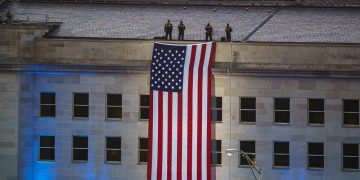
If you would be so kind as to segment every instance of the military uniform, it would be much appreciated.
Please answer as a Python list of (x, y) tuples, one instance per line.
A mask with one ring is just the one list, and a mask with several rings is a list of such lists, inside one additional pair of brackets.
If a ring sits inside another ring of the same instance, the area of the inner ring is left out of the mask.
[(227, 41), (231, 41), (231, 35), (232, 29), (229, 25), (228, 23), (225, 29), (226, 37), (226, 38)]
[(184, 32), (186, 28), (182, 21), (181, 21), (179, 25), (178, 24), (178, 29), (179, 33), (178, 38), (179, 42), (181, 40), (184, 40)]
[(164, 29), (164, 30), (166, 34), (166, 40), (168, 40), (168, 37), (171, 41), (172, 39), (172, 33), (173, 27), (171, 23), (170, 24), (170, 20), (167, 20), (169, 21), (165, 24)]
[(212, 26), (210, 24), (209, 22), (205, 28), (206, 34), (206, 41), (210, 41), (208, 40), (212, 41), (212, 37), (213, 31)]

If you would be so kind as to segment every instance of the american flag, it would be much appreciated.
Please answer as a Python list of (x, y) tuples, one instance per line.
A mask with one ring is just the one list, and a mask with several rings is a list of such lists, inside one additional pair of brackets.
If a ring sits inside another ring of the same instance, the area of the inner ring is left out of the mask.
[(214, 55), (216, 44), (212, 42), (199, 44), (189, 45), (175, 45), (155, 43), (151, 65), (150, 93), (149, 138), (149, 155), (147, 180), (182, 180), (186, 179), (207, 180), (211, 178), (210, 169), (210, 133), (211, 113), (210, 109), (211, 101), (211, 67)]

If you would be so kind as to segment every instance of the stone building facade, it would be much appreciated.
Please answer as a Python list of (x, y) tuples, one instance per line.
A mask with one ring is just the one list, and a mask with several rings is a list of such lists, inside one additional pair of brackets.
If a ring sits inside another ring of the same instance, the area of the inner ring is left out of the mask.
[[(0, 179), (145, 179), (146, 171), (146, 163), (140, 162), (139, 138), (147, 138), (148, 121), (140, 119), (141, 109), (140, 96), (149, 94), (149, 72), (152, 49), (154, 41), (77, 38), (46, 38), (42, 36), (57, 25), (46, 24), (34, 24), (30, 25), (0, 25), (0, 32), (0, 153)], [(360, 63), (360, 46), (356, 44), (293, 43), (222, 43), (218, 42), (213, 70), (214, 84), (213, 95), (222, 99), (222, 103), (218, 108), (222, 113), (220, 122), (214, 122), (213, 139), (221, 140), (221, 148), (215, 149), (221, 157), (221, 163), (213, 166), (213, 177), (217, 179), (252, 179), (251, 169), (240, 165), (239, 156), (228, 157), (222, 152), (229, 148), (240, 148), (240, 142), (255, 141), (256, 165), (263, 169), (263, 179), (269, 180), (288, 179), (325, 179), (329, 180), (346, 179), (359, 179), (359, 135)], [(121, 161), (117, 163), (106, 162), (106, 137), (121, 137)], [(120, 120), (107, 120), (107, 94), (121, 94), (122, 116)], [(88, 118), (74, 118), (74, 97), (76, 93), (88, 94)], [(54, 136), (54, 160), (48, 161), (40, 160), (40, 150), (45, 147), (40, 144), (40, 136)], [(41, 117), (42, 93), (55, 93), (55, 117)], [(309, 154), (308, 150), (311, 143), (322, 143), (323, 152), (314, 154), (323, 158), (323, 168), (308, 168)], [(87, 161), (74, 161), (74, 136), (87, 137)], [(309, 103), (313, 98), (324, 103), (316, 112), (322, 114), (324, 123), (309, 123), (310, 115)], [(250, 110), (246, 105), (242, 106), (245, 97), (252, 99), (255, 105), (255, 122), (243, 122), (241, 116), (241, 110)], [(279, 111), (289, 115), (289, 122), (277, 123), (275, 115)], [(288, 166), (274, 167), (278, 155), (289, 159)], [(357, 118), (351, 126), (344, 122), (346, 112)], [(343, 168), (343, 161), (350, 157), (355, 169)], [(344, 144), (357, 148), (355, 153), (344, 154)], [(285, 142), (286, 148), (275, 149), (279, 142)], [(353, 111), (347, 111), (343, 104), (348, 103), (348, 99)], [(279, 99), (284, 100), (278, 108), (276, 103)], [(357, 111), (352, 108), (357, 106)]]

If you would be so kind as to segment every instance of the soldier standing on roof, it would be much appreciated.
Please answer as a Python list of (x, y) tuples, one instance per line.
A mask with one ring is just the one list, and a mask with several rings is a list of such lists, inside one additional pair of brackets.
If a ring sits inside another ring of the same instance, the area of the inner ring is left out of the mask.
[(229, 43), (231, 40), (231, 35), (232, 29), (229, 25), (228, 23), (225, 29), (226, 37), (226, 39)]
[(172, 40), (172, 33), (173, 27), (171, 23), (170, 24), (170, 20), (169, 19), (165, 25), (164, 30), (166, 34), (166, 40), (168, 40), (168, 35), (169, 37), (169, 39)]
[(179, 42), (181, 40), (184, 40), (184, 32), (186, 28), (184, 24), (183, 25), (183, 21), (180, 21), (180, 23), (178, 26), (179, 35), (178, 38)]
[(212, 37), (213, 31), (212, 26), (210, 24), (209, 22), (205, 28), (206, 37), (206, 41), (210, 40), (211, 41), (212, 41)]
[(5, 15), (6, 21), (5, 19), (6, 24), (11, 24), (12, 20), (12, 14), (10, 10), (8, 8), (5, 13)]

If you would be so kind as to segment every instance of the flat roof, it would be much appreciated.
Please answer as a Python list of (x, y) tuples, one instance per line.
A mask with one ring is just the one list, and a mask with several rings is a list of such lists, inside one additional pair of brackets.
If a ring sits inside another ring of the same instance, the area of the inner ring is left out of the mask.
[(170, 19), (174, 26), (173, 39), (177, 39), (177, 25), (181, 19), (186, 24), (185, 39), (190, 40), (204, 40), (205, 36), (204, 29), (205, 25), (209, 22), (212, 24), (214, 31), (213, 39), (219, 41), (225, 35), (224, 28), (227, 22), (233, 27), (232, 40), (236, 41), (283, 42), (294, 42), (337, 43), (360, 43), (360, 8), (320, 8), (298, 7), (231, 7), (209, 6), (173, 6), (151, 5), (130, 5), (108, 4), (85, 4), (63, 3), (37, 3), (11, 2), (9, 7), (17, 20), (33, 22), (62, 22), (61, 26), (51, 35), (59, 37), (89, 37), (112, 38), (147, 39), (165, 35), (163, 31), (163, 27), (165, 22)]

